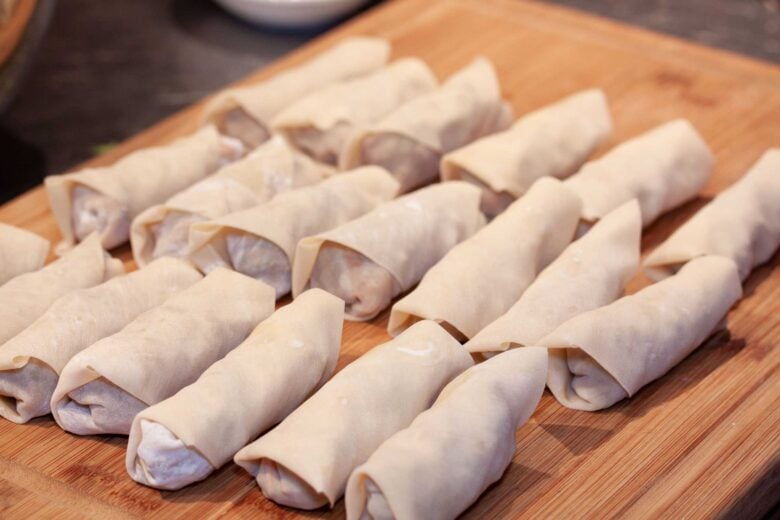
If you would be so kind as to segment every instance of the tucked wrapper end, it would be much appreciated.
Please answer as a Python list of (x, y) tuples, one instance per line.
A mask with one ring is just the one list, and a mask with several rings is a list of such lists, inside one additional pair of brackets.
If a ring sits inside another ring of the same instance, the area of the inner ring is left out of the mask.
[(434, 520), (453, 520), (478, 498), (488, 486), (499, 479), (513, 458), (516, 444), (515, 430), (528, 420), (537, 406), (544, 389), (547, 367), (547, 353), (545, 349), (532, 347), (508, 352), (466, 370), (445, 387), (432, 407), (418, 416), (410, 425), (385, 441), (350, 477), (346, 492), (347, 519), (424, 518)]
[(660, 280), (672, 275), (686, 263), (696, 257), (708, 254), (716, 254), (728, 257), (737, 263), (741, 280), (745, 280), (753, 268), (769, 260), (780, 245), (780, 149), (771, 149), (765, 153), (742, 178), (718, 195), (695, 215), (680, 227), (648, 256), (643, 263), (644, 270), (653, 280)]
[(645, 385), (665, 374), (694, 350), (719, 327), (725, 326), (724, 317), (733, 304), (743, 295), (736, 265), (731, 259), (717, 256), (704, 256), (689, 262), (675, 275), (598, 309), (581, 314), (565, 322), (539, 341), (538, 345), (550, 348), (550, 364), (547, 384), (555, 397), (566, 407), (588, 411), (604, 409), (626, 397), (631, 397)]
[(256, 478), (264, 494), (272, 500), (293, 507), (312, 509), (328, 504), (332, 507), (343, 493), (350, 473), (360, 464), (387, 438), (409, 425), (416, 416), (431, 405), (442, 388), (453, 378), (473, 364), (471, 358), (453, 338), (434, 322), (421, 322), (394, 340), (376, 347), (347, 366), (275, 428), (237, 453), (234, 460)]

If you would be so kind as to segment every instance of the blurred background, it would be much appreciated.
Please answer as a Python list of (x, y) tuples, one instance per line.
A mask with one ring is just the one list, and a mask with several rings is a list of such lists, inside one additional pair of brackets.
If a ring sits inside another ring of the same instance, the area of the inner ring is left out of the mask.
[[(345, 4), (363, 4), (330, 22), (306, 28), (289, 29), (251, 23), (229, 13), (212, 0), (113, 0), (107, 3), (90, 0), (19, 0), (10, 19), (3, 22), (2, 7), (7, 0), (0, 0), (0, 191), (0, 203), (40, 183), (44, 175), (63, 172), (227, 84), (245, 76), (360, 11), (374, 7), (379, 1), (346, 0)], [(780, 64), (780, 2), (776, 0), (547, 0), (560, 4)], [(223, 0), (225, 4), (239, 7), (269, 0)]]

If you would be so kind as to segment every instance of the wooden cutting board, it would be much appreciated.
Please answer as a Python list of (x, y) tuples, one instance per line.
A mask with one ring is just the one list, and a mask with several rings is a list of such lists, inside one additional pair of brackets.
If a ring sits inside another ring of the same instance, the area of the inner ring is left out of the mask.
[[(490, 517), (709, 517), (737, 512), (741, 518), (758, 517), (774, 506), (780, 487), (780, 349), (774, 347), (780, 340), (780, 258), (777, 254), (770, 263), (754, 272), (745, 286), (746, 296), (730, 314), (729, 333), (718, 334), (662, 379), (643, 389), (636, 397), (597, 414), (564, 409), (547, 393), (530, 422), (519, 430), (517, 455), (502, 480), (490, 488), (464, 516), (476, 519)], [(671, 118), (687, 117), (699, 128), (717, 155), (716, 171), (699, 199), (662, 218), (645, 233), (642, 250), (648, 252), (716, 193), (733, 183), (769, 147), (780, 146), (780, 68), (551, 6), (510, 0), (419, 1), (405, 0), (381, 6), (244, 81), (258, 81), (302, 60), (349, 34), (373, 34), (391, 38), (395, 56), (416, 55), (426, 60), (441, 79), (481, 53), (496, 63), (504, 93), (519, 115), (583, 88), (599, 87), (607, 91), (617, 130), (609, 146)], [(27, 518), (34, 515), (68, 518), (139, 516), (205, 518), (224, 516), (289, 518), (299, 516), (343, 517), (343, 502), (332, 510), (301, 514), (266, 501), (248, 475), (231, 463), (202, 483), (177, 492), (161, 492), (135, 484), (124, 471), (125, 438), (115, 437), (78, 437), (63, 433), (49, 416), (21, 426), (0, 420), (0, 518)], [(59, 237), (43, 191), (39, 187), (0, 208), (0, 220), (25, 227), (56, 241)], [(165, 142), (193, 130), (198, 107), (192, 107), (156, 125), (90, 164), (107, 164), (136, 148)], [(386, 339), (387, 312), (370, 324), (347, 323), (340, 367)], [(632, 292), (647, 282), (640, 275), (630, 284)], [(117, 253), (129, 260), (127, 248)]]

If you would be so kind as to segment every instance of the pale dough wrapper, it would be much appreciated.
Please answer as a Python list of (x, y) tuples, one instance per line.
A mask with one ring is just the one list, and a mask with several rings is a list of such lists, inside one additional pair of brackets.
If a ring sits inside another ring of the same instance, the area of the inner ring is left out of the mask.
[(417, 320), (431, 319), (442, 324), (460, 338), (471, 338), (480, 330), (507, 311), (520, 297), (542, 269), (557, 257), (572, 240), (579, 221), (582, 206), (579, 198), (555, 178), (542, 178), (529, 191), (490, 223), (471, 237), (456, 246), (425, 274), (417, 288), (393, 305), (387, 331), (394, 336)]
[(431, 408), (421, 413), (408, 427), (389, 438), (349, 478), (345, 495), (347, 518), (358, 520), (424, 519), (429, 520), (447, 520), (455, 518), (477, 500), (489, 485), (499, 480), (514, 456), (516, 445), (516, 430), (530, 418), (537, 406), (544, 390), (547, 368), (547, 352), (541, 348), (529, 348), (510, 351), (466, 370), (445, 387)]
[(332, 168), (316, 162), (289, 146), (282, 137), (276, 136), (245, 157), (222, 168), (216, 173), (202, 180), (170, 198), (165, 203), (148, 208), (133, 220), (130, 237), (134, 260), (142, 267), (155, 258), (166, 256), (186, 258), (190, 224), (197, 222), (211, 220), (267, 202), (280, 193), (318, 182), (333, 172)]
[(79, 435), (110, 433), (128, 435), (133, 417), (141, 410), (165, 399), (196, 380), (210, 365), (222, 358), (245, 339), (256, 325), (274, 311), (274, 294), (272, 288), (249, 277), (220, 268), (188, 288), (171, 296), (161, 305), (143, 313), (117, 333), (102, 339), (75, 355), (64, 367), (51, 401), (52, 414), (61, 428)]
[(592, 227), (585, 235), (568, 246), (530, 285), (515, 304), (504, 314), (484, 328), (465, 344), (466, 349), (472, 352), (493, 353), (521, 346), (531, 346), (569, 319), (584, 312), (604, 306), (622, 296), (626, 284), (636, 271), (639, 263), (641, 232), (641, 217), (637, 201), (633, 200), (611, 212)]
[(50, 248), (49, 241), (32, 232), (6, 224), (0, 222), (0, 285), (19, 275), (40, 269), (44, 264)]
[(373, 72), (386, 64), (390, 53), (390, 43), (379, 37), (348, 37), (299, 65), (279, 73), (258, 84), (230, 89), (216, 96), (204, 109), (202, 116), (202, 124), (214, 123), (223, 134), (239, 139), (251, 148), (255, 148), (270, 136), (270, 122), (280, 111), (303, 97), (328, 85)]
[[(127, 472), (137, 482), (160, 489), (178, 489), (203, 478), (232, 459), (236, 452), (288, 415), (332, 376), (339, 355), (343, 318), (344, 302), (327, 293), (316, 289), (308, 291), (261, 323), (243, 343), (205, 371), (197, 381), (171, 397), (144, 410), (135, 417), (129, 438), (126, 461)], [(163, 432), (165, 441), (159, 442), (160, 435), (147, 436), (150, 426)], [(192, 467), (203, 468), (202, 473), (191, 473)], [(180, 444), (172, 448), (170, 439)]]
[(142, 149), (126, 156), (109, 167), (91, 168), (68, 174), (49, 176), (44, 180), (51, 207), (63, 237), (65, 247), (83, 239), (92, 232), (100, 233), (103, 246), (109, 249), (128, 241), (131, 220), (148, 207), (158, 204), (217, 170), (222, 165), (238, 158), (243, 152), (243, 146), (234, 140), (220, 136), (212, 125), (165, 146)]
[(586, 163), (579, 171), (564, 182), (583, 199), (583, 219), (586, 225), (591, 224), (622, 204), (634, 198), (638, 200), (642, 214), (643, 226), (647, 226), (662, 214), (696, 197), (709, 178), (714, 164), (714, 158), (708, 146), (689, 121), (678, 119), (656, 127), (615, 147), (599, 159)]
[(362, 164), (376, 164), (384, 167), (400, 181), (402, 193), (437, 180), (441, 156), (482, 136), (507, 128), (511, 122), (511, 108), (503, 102), (497, 77), (492, 63), (484, 58), (477, 58), (471, 64), (452, 75), (441, 87), (406, 103), (375, 124), (359, 132), (344, 149), (340, 159), (341, 169), (353, 168)]
[(675, 275), (598, 309), (580, 314), (565, 322), (536, 344), (550, 348), (550, 362), (547, 385), (555, 396), (565, 407), (588, 411), (604, 409), (627, 397), (631, 397), (645, 385), (662, 376), (687, 356), (718, 328), (725, 328), (725, 314), (741, 296), (742, 292), (736, 264), (730, 259), (718, 256), (704, 256), (690, 261)]
[(472, 235), (484, 225), (485, 219), (479, 210), (479, 189), (463, 181), (434, 185), (406, 195), (382, 205), (365, 215), (330, 231), (301, 240), (297, 248), (293, 270), (293, 297), (309, 287), (322, 288), (345, 300), (347, 318), (360, 321), (371, 319), (389, 305), (394, 297), (410, 288), (455, 245)]
[(42, 315), (54, 301), (71, 291), (82, 288), (92, 287), (124, 272), (122, 261), (113, 258), (102, 249), (98, 235), (93, 235), (55, 261), (39, 270), (19, 275), (0, 287), (0, 345), (18, 334)]
[(268, 203), (210, 221), (191, 225), (189, 241), (189, 259), (205, 273), (217, 267), (228, 267), (265, 282), (275, 288), (278, 298), (290, 291), (291, 273), (296, 247), (300, 239), (335, 227), (360, 216), (394, 197), (399, 185), (387, 171), (375, 166), (368, 166), (334, 176), (317, 184), (280, 194)]
[(729, 257), (737, 263), (741, 280), (745, 279), (753, 268), (769, 260), (780, 244), (780, 149), (771, 149), (738, 181), (719, 195), (679, 228), (647, 257), (643, 264), (645, 270), (652, 279), (659, 280), (671, 275), (689, 260), (701, 255), (714, 254)]
[(237, 453), (234, 460), (255, 477), (264, 495), (279, 504), (305, 509), (314, 509), (328, 504), (332, 507), (343, 494), (350, 473), (367, 459), (382, 442), (411, 423), (415, 417), (430, 406), (446, 383), (474, 364), (471, 357), (447, 332), (433, 322), (420, 322), (395, 339), (374, 348), (344, 368), (278, 426)]
[(387, 66), (366, 76), (325, 87), (303, 98), (284, 110), (274, 118), (272, 125), (274, 130), (281, 133), (296, 147), (322, 162), (335, 165), (351, 135), (360, 128), (376, 122), (409, 100), (434, 90), (438, 83), (427, 65), (417, 58), (403, 58), (391, 63)]
[(63, 368), (74, 355), (101, 339), (117, 332), (143, 312), (163, 303), (168, 296), (197, 282), (202, 277), (194, 268), (179, 260), (165, 258), (151, 263), (147, 268), (114, 278), (94, 287), (70, 291), (54, 302), (42, 316), (0, 348), (0, 415), (14, 422), (23, 423), (35, 417), (49, 413), (51, 397)]
[(508, 130), (485, 137), (445, 155), (441, 162), (441, 180), (466, 180), (480, 186), (483, 190), (483, 211), (491, 218), (504, 210), (513, 200), (523, 195), (537, 179), (547, 176), (559, 178), (564, 178), (575, 172), (583, 163), (612, 133), (612, 123), (605, 95), (601, 90), (593, 89), (573, 94), (557, 102), (530, 113), (517, 120)]

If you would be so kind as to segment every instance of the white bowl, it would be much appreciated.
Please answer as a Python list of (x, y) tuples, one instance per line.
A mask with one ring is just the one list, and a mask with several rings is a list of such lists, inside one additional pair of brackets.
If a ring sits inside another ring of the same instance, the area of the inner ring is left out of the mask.
[(365, 4), (368, 0), (215, 0), (222, 7), (236, 16), (250, 22), (281, 27), (294, 28), (323, 25), (333, 21)]

